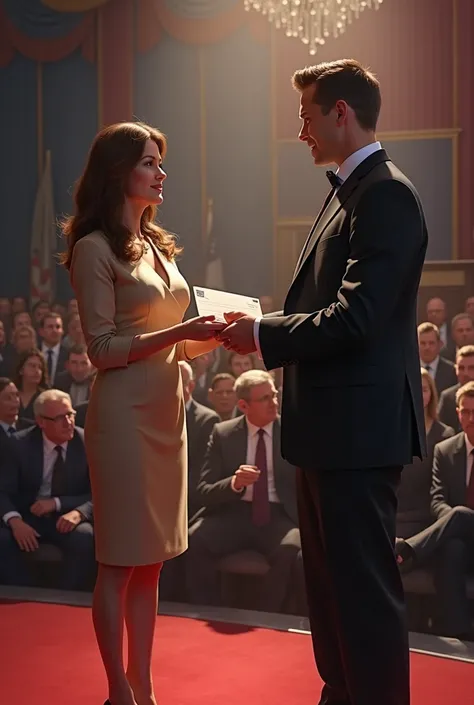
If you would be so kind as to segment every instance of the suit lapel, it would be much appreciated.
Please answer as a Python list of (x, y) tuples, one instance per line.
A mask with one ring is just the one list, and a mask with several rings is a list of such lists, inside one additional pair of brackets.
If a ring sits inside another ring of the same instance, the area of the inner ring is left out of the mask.
[(232, 435), (232, 444), (229, 450), (231, 453), (235, 464), (235, 460), (239, 464), (245, 464), (247, 461), (247, 444), (248, 430), (245, 416), (242, 416), (235, 428), (234, 432)]
[(467, 452), (464, 434), (460, 434), (459, 442), (455, 451), (453, 474), (452, 480), (453, 498), (452, 496), (453, 503), (460, 504), (465, 503), (466, 497), (466, 478), (467, 456)]
[(30, 434), (31, 445), (29, 451), (31, 466), (26, 467), (27, 473), (31, 470), (34, 475), (34, 482), (36, 489), (36, 493), (38, 493), (42, 483), (43, 479), (44, 460), (43, 439), (42, 433), (39, 427), (36, 427)]

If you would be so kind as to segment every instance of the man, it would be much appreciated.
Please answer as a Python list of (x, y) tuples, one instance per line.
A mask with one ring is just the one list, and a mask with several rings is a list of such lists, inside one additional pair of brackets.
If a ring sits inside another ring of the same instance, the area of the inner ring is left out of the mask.
[(466, 299), (465, 304), (465, 313), (467, 313), (473, 320), (474, 318), (474, 296), (471, 296)]
[(87, 348), (82, 345), (74, 345), (68, 352), (68, 356), (65, 365), (65, 371), (57, 375), (56, 384), (56, 388), (69, 394), (74, 408), (83, 403), (88, 401), (94, 373), (94, 369), (87, 354)]
[(438, 297), (433, 297), (427, 302), (426, 313), (426, 320), (434, 325), (436, 325), (440, 333), (440, 337), (444, 347), (448, 346), (451, 340), (450, 332), (447, 320), (447, 309), (445, 301)]
[(451, 387), (443, 391), (439, 398), (438, 412), (439, 420), (443, 423), (452, 428), (457, 432), (462, 431), (456, 406), (456, 394), (459, 388), (468, 382), (474, 380), (474, 345), (466, 345), (457, 350), (455, 369), (457, 377), (457, 383)]
[(243, 373), (254, 368), (253, 360), (252, 355), (241, 355), (234, 352), (229, 355), (228, 361), (228, 365), (230, 373), (236, 378), (237, 378)]
[(14, 451), (8, 461), (0, 463), (0, 516), (2, 523), (0, 530), (0, 581), (14, 585), (29, 585), (30, 579), (24, 553), (35, 551), (42, 540), (61, 548), (65, 555), (60, 588), (78, 590), (87, 584), (94, 566), (93, 532), (91, 523), (92, 509), (89, 476), (82, 431), (74, 428), (74, 414), (68, 394), (55, 390), (49, 390), (42, 393), (35, 402), (36, 426), (20, 433), (14, 438)]
[(280, 612), (284, 607), (297, 564), (297, 558), (300, 548), (293, 469), (280, 455), (280, 423), (278, 415), (277, 393), (271, 375), (265, 371), (254, 370), (243, 373), (234, 383), (239, 407), (244, 416), (215, 425), (209, 444), (198, 489), (203, 510), (202, 515), (190, 527), (190, 540), (187, 565), (189, 595), (194, 603), (220, 605), (220, 595), (218, 565), (221, 558), (238, 550), (251, 549), (264, 553), (272, 566), (263, 583), (259, 607), (271, 612)]
[(420, 366), (425, 368), (433, 379), (437, 389), (438, 395), (446, 389), (456, 384), (456, 373), (454, 364), (439, 355), (443, 346), (437, 326), (428, 322), (418, 325), (418, 340), (420, 359)]
[(194, 377), (194, 397), (197, 402), (205, 406), (212, 407), (211, 403), (208, 398), (210, 383), (216, 373), (212, 371), (213, 358), (212, 353), (206, 353), (195, 358), (192, 362)]
[(445, 358), (454, 361), (456, 358), (457, 350), (466, 345), (474, 345), (474, 326), (472, 318), (467, 313), (459, 313), (451, 320), (451, 342), (443, 349), (442, 353)]
[(6, 446), (5, 441), (12, 438), (17, 431), (30, 427), (33, 424), (26, 419), (19, 419), (18, 415), (20, 407), (20, 401), (19, 392), (15, 384), (8, 377), (0, 377), (0, 461), (2, 463), (3, 451)]
[(461, 386), (456, 395), (457, 410), (462, 428), (461, 433), (438, 444), (435, 448), (431, 493), (432, 512), (438, 520), (423, 531), (404, 541), (398, 541), (397, 549), (405, 571), (418, 562), (425, 562), (434, 557), (434, 574), (441, 635), (468, 640), (474, 639), (474, 631), (471, 627), (470, 609), (466, 591), (466, 574), (474, 572), (473, 550), (474, 546), (474, 482), (473, 463), (474, 441), (474, 381)]
[(391, 161), (374, 136), (381, 101), (378, 81), (355, 60), (341, 60), (297, 71), (292, 81), (301, 94), (301, 140), (308, 145), (316, 165), (338, 164), (338, 174), (327, 173), (333, 186), (304, 247), (282, 313), (256, 320), (235, 312), (226, 316), (232, 323), (219, 336), (225, 344), (243, 354), (260, 348), (267, 369), (284, 366), (282, 418), (282, 445), (284, 458), (297, 467), (298, 503), (312, 637), (319, 672), (325, 683), (320, 705), (409, 705), (409, 664), (403, 590), (394, 552), (396, 517), (396, 493), (402, 466), (427, 453), (416, 329), (416, 300), (427, 244), (427, 231), (417, 191)]
[(234, 386), (235, 380), (233, 376), (227, 373), (218, 373), (212, 380), (208, 393), (208, 398), (212, 408), (216, 411), (219, 416), (221, 421), (227, 420), (234, 418), (238, 415), (238, 409), (236, 405), (236, 398)]
[(74, 313), (69, 316), (67, 327), (67, 334), (62, 342), (64, 347), (69, 348), (80, 345), (85, 346), (85, 340), (82, 328), (80, 317), (78, 313)]
[(68, 355), (66, 348), (62, 347), (63, 331), (62, 317), (54, 313), (47, 313), (42, 320), (39, 334), (42, 341), (41, 346), (41, 350), (46, 360), (50, 385), (52, 387), (56, 387), (57, 382), (57, 378), (64, 370)]

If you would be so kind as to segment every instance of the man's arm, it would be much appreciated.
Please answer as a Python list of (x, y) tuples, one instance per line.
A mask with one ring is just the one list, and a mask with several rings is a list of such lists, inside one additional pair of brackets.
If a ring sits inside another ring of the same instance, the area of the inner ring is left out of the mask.
[(443, 470), (443, 456), (438, 446), (435, 446), (434, 453), (434, 457), (432, 474), (431, 495), (431, 512), (437, 519), (443, 516), (451, 510), (452, 508), (448, 502), (448, 495)]
[(232, 483), (233, 475), (223, 477), (226, 471), (224, 464), (222, 450), (222, 440), (215, 426), (210, 437), (205, 457), (197, 490), (198, 497), (203, 506), (210, 507), (214, 507), (231, 502), (240, 501), (243, 491), (237, 493), (232, 487)]
[(12, 518), (17, 517), (22, 518), (11, 497), (18, 495), (19, 471), (18, 463), (19, 459), (11, 447), (5, 455), (7, 456), (2, 459), (0, 465), (0, 517), (6, 524)]
[(312, 313), (262, 318), (259, 325), (259, 342), (267, 369), (297, 362), (310, 362), (324, 360), (344, 347), (363, 347), (379, 332), (397, 304), (405, 283), (410, 276), (417, 276), (414, 259), (420, 256), (425, 245), (422, 226), (422, 216), (417, 200), (409, 187), (398, 181), (389, 180), (376, 183), (365, 192), (353, 211), (350, 234), (350, 255), (336, 300), (328, 308)]

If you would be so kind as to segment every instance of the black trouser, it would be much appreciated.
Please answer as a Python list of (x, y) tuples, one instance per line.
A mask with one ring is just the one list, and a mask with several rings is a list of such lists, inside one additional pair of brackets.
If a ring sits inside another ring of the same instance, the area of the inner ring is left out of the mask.
[[(63, 564), (61, 570), (59, 589), (80, 590), (87, 587), (94, 569), (94, 549), (93, 526), (88, 522), (80, 523), (71, 533), (61, 534), (55, 527), (60, 514), (55, 514), (45, 517), (37, 517), (33, 515), (23, 515), (23, 520), (40, 534), (38, 541), (53, 544), (63, 551)], [(0, 581), (8, 585), (16, 585), (27, 586), (32, 584), (26, 553), (20, 549), (10, 528), (3, 526), (0, 530)]]
[(261, 552), (268, 560), (271, 567), (261, 584), (259, 608), (269, 612), (280, 612), (284, 606), (290, 588), (293, 575), (298, 565), (297, 557), (301, 547), (299, 530), (286, 514), (281, 504), (271, 503), (271, 518), (269, 524), (262, 526), (255, 526), (252, 521), (252, 503), (244, 501), (235, 505), (229, 506), (221, 513), (200, 518), (189, 529), (189, 548), (186, 567), (188, 593), (192, 602), (203, 605), (221, 605), (221, 598), (218, 565), (220, 559), (228, 554), (241, 550), (253, 550)]
[(313, 469), (298, 469), (297, 476), (298, 504), (309, 613), (315, 657), (319, 672), (324, 682), (321, 705), (409, 705), (409, 655), (403, 589), (394, 551), (396, 519), (396, 493), (402, 468), (389, 468), (341, 471)]

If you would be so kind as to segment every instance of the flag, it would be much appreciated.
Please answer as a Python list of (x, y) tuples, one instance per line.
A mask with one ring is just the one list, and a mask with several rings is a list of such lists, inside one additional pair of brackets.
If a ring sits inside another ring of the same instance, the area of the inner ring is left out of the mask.
[(39, 184), (34, 208), (30, 252), (30, 288), (31, 306), (40, 300), (53, 301), (53, 288), (54, 256), (56, 241), (56, 229), (53, 199), (53, 192), (51, 162), (51, 153), (47, 150), (44, 168)]
[(213, 224), (213, 199), (208, 199), (207, 212), (206, 242), (205, 285), (208, 288), (223, 290), (224, 288), (224, 282), (222, 261), (219, 253), (217, 241), (214, 231)]

